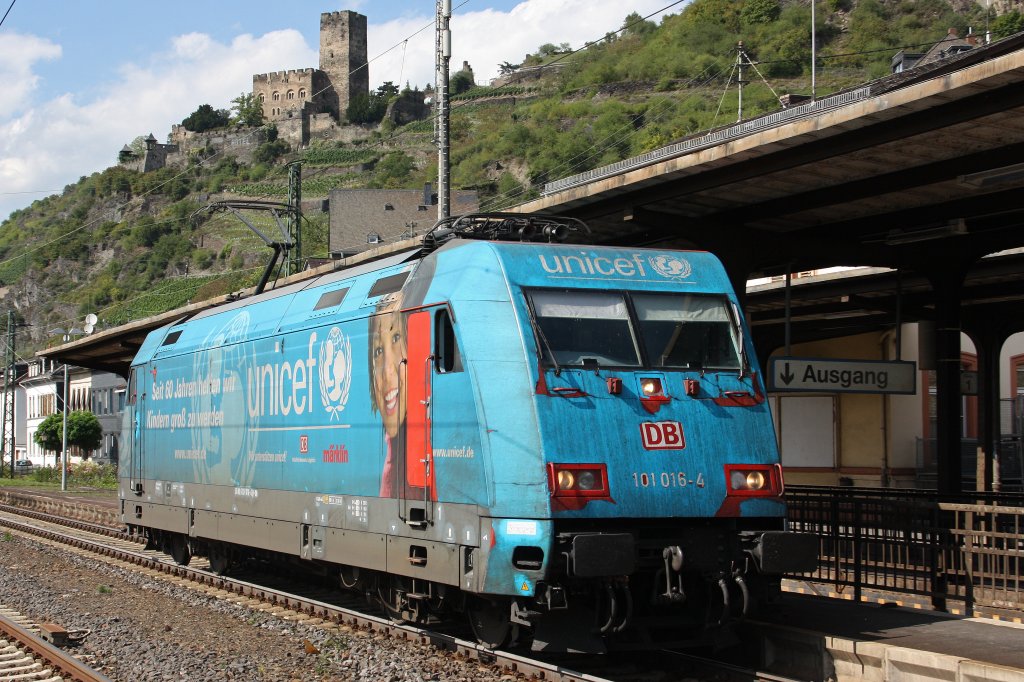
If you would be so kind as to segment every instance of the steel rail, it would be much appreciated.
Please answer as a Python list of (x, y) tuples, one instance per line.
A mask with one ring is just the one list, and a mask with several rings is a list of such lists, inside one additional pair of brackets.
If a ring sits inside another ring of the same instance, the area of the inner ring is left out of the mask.
[(52, 645), (0, 613), (0, 634), (16, 642), (36, 659), (41, 659), (41, 664), (55, 671), (55, 674), (73, 682), (111, 682), (111, 680), (65, 651)]
[[(518, 674), (547, 682), (610, 682), (601, 678), (505, 651), (489, 649), (471, 641), (405, 624), (392, 623), (388, 620), (312, 599), (186, 566), (182, 566), (141, 552), (109, 546), (98, 541), (71, 535), (0, 516), (0, 525), (25, 533), (81, 549), (229, 593), (259, 601), (271, 607), (278, 607), (330, 623), (369, 633), (383, 634), (403, 640), (433, 647), (500, 668), (514, 675)], [(31, 518), (57, 524), (63, 524), (61, 517), (39, 518), (47, 515), (31, 511)], [(3, 509), (10, 514), (22, 515), (22, 510)]]

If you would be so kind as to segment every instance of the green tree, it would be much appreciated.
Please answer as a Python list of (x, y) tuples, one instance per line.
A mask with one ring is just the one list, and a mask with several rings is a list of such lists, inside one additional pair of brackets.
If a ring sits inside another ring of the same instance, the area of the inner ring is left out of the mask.
[(246, 126), (258, 126), (262, 124), (263, 118), (263, 112), (262, 105), (257, 96), (252, 93), (247, 93), (243, 92), (237, 97), (232, 100), (232, 112), (235, 114), (232, 121)]
[[(99, 421), (93, 413), (88, 411), (72, 411), (67, 414), (67, 447), (77, 447), (81, 449), (83, 458), (88, 458), (93, 450), (99, 447), (102, 442), (102, 428)], [(54, 452), (60, 457), (63, 449), (63, 413), (55, 413), (46, 417), (37, 429), (34, 435), (35, 442), (46, 450)]]
[(781, 12), (781, 7), (778, 0), (747, 0), (743, 5), (740, 15), (743, 22), (749, 25), (754, 24), (768, 24), (778, 19)]
[(395, 96), (399, 94), (399, 87), (390, 81), (386, 81), (376, 89), (376, 95), (385, 100), (385, 103)]
[(388, 153), (375, 167), (376, 174), (374, 185), (384, 188), (395, 188), (402, 187), (408, 180), (415, 167), (415, 161), (407, 154), (401, 150)]
[(253, 153), (253, 161), (258, 164), (270, 163), (282, 155), (290, 151), (290, 145), (283, 140), (277, 140), (261, 144)]
[(194, 132), (199, 132), (228, 125), (230, 118), (229, 112), (225, 110), (215, 110), (210, 104), (202, 104), (191, 114), (182, 121), (182, 125), (188, 130)]
[(473, 78), (472, 73), (468, 71), (462, 70), (451, 76), (450, 83), (450, 94), (455, 95), (460, 94), (469, 90), (475, 85)]
[(1014, 34), (1024, 30), (1024, 14), (1017, 10), (1013, 10), (994, 19), (992, 23), (992, 28), (993, 36), (997, 39), (1003, 38)]
[(372, 93), (358, 95), (352, 98), (346, 110), (346, 118), (350, 123), (371, 124), (379, 123), (384, 117), (390, 100), (399, 94), (399, 88), (392, 81), (386, 81)]
[(640, 14), (635, 11), (626, 16), (621, 28), (623, 35), (632, 35), (643, 36), (648, 35), (656, 31), (657, 27), (655, 23), (645, 20)]

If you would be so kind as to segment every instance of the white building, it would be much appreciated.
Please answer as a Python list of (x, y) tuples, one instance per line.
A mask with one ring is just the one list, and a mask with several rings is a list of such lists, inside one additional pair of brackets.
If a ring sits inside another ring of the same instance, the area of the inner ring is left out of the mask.
[[(90, 411), (97, 416), (104, 431), (101, 446), (89, 454), (90, 458), (100, 462), (116, 462), (118, 458), (121, 418), (125, 397), (126, 382), (115, 374), (68, 366), (67, 377), (68, 410)], [(34, 440), (35, 433), (45, 417), (63, 410), (64, 365), (44, 359), (31, 363), (26, 376), (21, 380), (19, 388), (24, 394), (25, 438), (27, 457), (36, 466), (54, 466), (56, 462), (55, 453), (43, 450)], [(70, 459), (73, 464), (82, 460), (81, 454), (72, 449)]]

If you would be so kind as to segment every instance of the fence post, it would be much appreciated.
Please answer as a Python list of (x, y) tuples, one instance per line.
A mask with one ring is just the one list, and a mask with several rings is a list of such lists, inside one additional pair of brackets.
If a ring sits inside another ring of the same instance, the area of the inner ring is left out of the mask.
[(939, 502), (936, 500), (930, 505), (931, 511), (932, 540), (929, 544), (930, 558), (932, 605), (936, 610), (947, 611), (947, 577), (945, 567), (945, 559), (951, 533), (943, 527), (941, 522), (944, 515), (940, 508)]
[[(973, 593), (975, 568), (974, 564), (976, 556), (974, 550), (977, 540), (977, 536), (971, 535), (968, 542), (968, 535), (963, 535), (963, 550), (960, 556), (964, 563), (963, 572), (965, 578), (964, 593), (964, 600), (965, 604), (964, 615), (968, 617), (974, 617), (974, 597)], [(976, 526), (976, 521), (974, 517), (974, 512), (968, 511), (963, 514), (964, 523), (963, 530), (974, 530)], [(991, 524), (985, 524), (990, 533), (995, 530), (994, 516)], [(960, 512), (954, 512), (954, 519), (960, 519)]]
[(832, 582), (834, 586), (838, 587), (840, 579), (842, 566), (840, 536), (839, 529), (840, 517), (838, 496), (832, 496), (830, 505), (832, 513), (831, 524), (832, 548), (834, 568), (833, 569)]
[(862, 590), (861, 580), (862, 576), (862, 541), (861, 534), (863, 525), (861, 516), (863, 508), (863, 500), (854, 498), (854, 507), (853, 524), (854, 522), (853, 535), (854, 569), (854, 601), (857, 603), (861, 602)]

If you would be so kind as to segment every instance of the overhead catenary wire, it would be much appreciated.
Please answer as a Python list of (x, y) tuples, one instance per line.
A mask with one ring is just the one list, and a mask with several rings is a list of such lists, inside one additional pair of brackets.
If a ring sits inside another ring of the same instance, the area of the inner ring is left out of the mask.
[(2, 26), (7, 17), (10, 13), (16, 1), (17, 0), (12, 0), (8, 8), (4, 14), (2, 18), (0, 18), (0, 26)]

